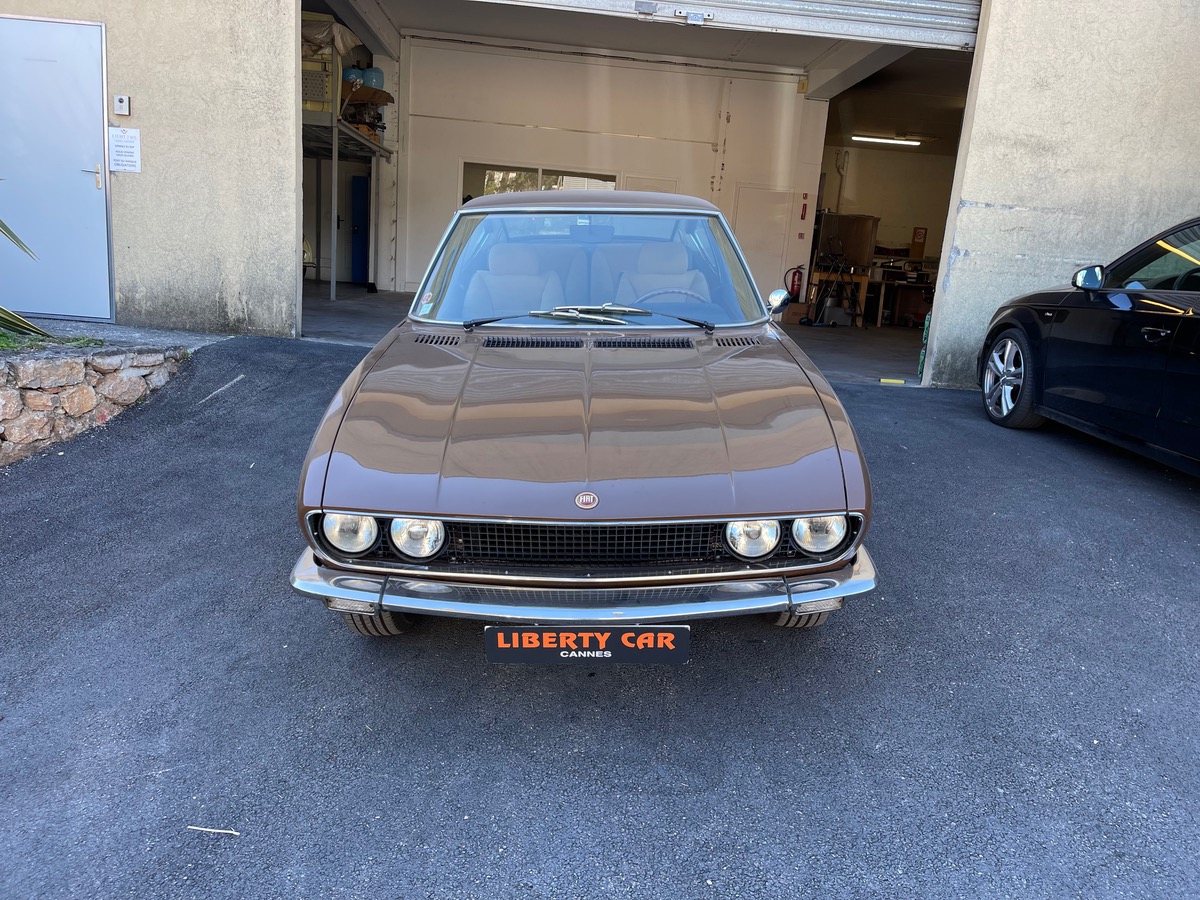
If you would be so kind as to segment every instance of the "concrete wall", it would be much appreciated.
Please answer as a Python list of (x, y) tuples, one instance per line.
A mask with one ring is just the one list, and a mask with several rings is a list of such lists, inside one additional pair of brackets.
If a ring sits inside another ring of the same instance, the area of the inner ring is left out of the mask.
[(173, 0), (162, 5), (135, 0), (0, 0), (0, 14), (103, 22), (106, 26), (109, 111), (113, 94), (130, 94), (132, 116), (109, 118), (111, 124), (141, 129), (142, 172), (111, 174), (112, 223), (117, 322), (198, 330), (288, 335), (295, 333), (300, 240), (298, 116), (299, 4), (296, 0), (258, 0), (251, 9), (232, 0)]
[(876, 243), (892, 247), (909, 247), (914, 227), (927, 227), (926, 256), (936, 256), (942, 246), (948, 205), (954, 178), (955, 157), (919, 153), (910, 151), (871, 149), (856, 145), (852, 147), (830, 146), (825, 149), (821, 169), (826, 174), (824, 202), (829, 209), (836, 207), (841, 177), (834, 164), (834, 153), (849, 150), (849, 158), (839, 212), (846, 214), (872, 215), (880, 218)]
[(1195, 171), (1196, 146), (1200, 146), (1200, 118), (1189, 107), (1200, 26), (1190, 5), (1174, 0), (1116, 0), (1078, 4), (1065, 0), (985, 0), (932, 322), (932, 367), (927, 366), (927, 384), (974, 386), (974, 359), (992, 311), (1013, 295), (1042, 286), (1065, 284), (1080, 265), (1107, 261), (1153, 233), (1196, 214), (1200, 198)]
[[(463, 197), (462, 166), (465, 161), (613, 174), (622, 189), (644, 179), (674, 181), (677, 191), (712, 200), (734, 224), (741, 241), (755, 248), (757, 259), (770, 259), (754, 272), (761, 288), (773, 289), (786, 269), (808, 257), (827, 107), (797, 94), (795, 77), (777, 75), (756, 76), (633, 61), (601, 60), (574, 55), (473, 47), (405, 37), (401, 54), (399, 107), (406, 114), (400, 124), (405, 151), (398, 206), (402, 211), (398, 287), (415, 289), (449, 219)], [(800, 220), (803, 201), (809, 204), (807, 220)]]

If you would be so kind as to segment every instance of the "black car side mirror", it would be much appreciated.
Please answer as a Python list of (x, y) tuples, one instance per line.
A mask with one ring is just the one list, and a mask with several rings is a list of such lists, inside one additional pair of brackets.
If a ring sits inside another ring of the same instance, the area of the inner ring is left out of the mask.
[(1102, 287), (1104, 278), (1104, 270), (1102, 266), (1098, 265), (1094, 265), (1083, 268), (1076, 272), (1072, 279), (1072, 283), (1074, 287), (1086, 290), (1098, 290)]

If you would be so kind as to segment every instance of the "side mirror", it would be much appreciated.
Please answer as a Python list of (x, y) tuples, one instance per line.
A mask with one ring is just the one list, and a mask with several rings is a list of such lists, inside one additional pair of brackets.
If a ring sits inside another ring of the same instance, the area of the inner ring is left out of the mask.
[(790, 300), (790, 295), (786, 290), (780, 289), (771, 292), (768, 298), (768, 307), (771, 314), (781, 313), (788, 304)]
[(1072, 286), (1085, 290), (1098, 290), (1102, 287), (1104, 278), (1104, 268), (1098, 264), (1081, 269), (1074, 274), (1072, 281)]

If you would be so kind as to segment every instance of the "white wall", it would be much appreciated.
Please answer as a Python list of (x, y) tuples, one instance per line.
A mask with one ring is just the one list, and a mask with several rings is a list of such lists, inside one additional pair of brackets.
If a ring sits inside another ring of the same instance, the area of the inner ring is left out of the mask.
[(898, 150), (892, 151), (855, 146), (826, 146), (822, 160), (822, 170), (826, 175), (824, 202), (831, 211), (836, 208), (841, 179), (834, 162), (835, 153), (849, 152), (839, 213), (879, 216), (877, 244), (898, 247), (909, 247), (914, 227), (927, 227), (926, 256), (936, 256), (941, 247), (954, 175), (955, 157)]
[[(405, 148), (400, 208), (408, 210), (400, 226), (404, 248), (399, 268), (404, 289), (415, 290), (448, 220), (462, 199), (461, 174), (464, 161), (561, 168), (616, 175), (622, 188), (628, 176), (675, 180), (679, 192), (710, 199), (734, 222), (739, 197), (759, 196), (752, 191), (784, 192), (789, 200), (779, 217), (777, 258), (754, 274), (767, 291), (778, 285), (784, 270), (806, 258), (818, 182), (827, 104), (806, 102), (796, 91), (796, 78), (779, 75), (756, 77), (658, 64), (594, 59), (571, 55), (474, 48), (407, 37), (403, 41), (400, 88), (410, 112), (403, 125)], [(801, 222), (801, 194), (809, 193), (807, 219)], [(755, 246), (773, 243), (755, 233)]]
[(109, 104), (113, 94), (130, 95), (132, 116), (110, 117), (110, 124), (141, 129), (142, 172), (111, 175), (112, 228), (117, 322), (189, 329), (281, 335), (295, 334), (300, 240), (298, 111), (299, 3), (294, 0), (260, 0), (248, 15), (244, 4), (226, 0), (172, 0), (168, 8), (138, 0), (0, 0), (0, 13), (105, 23)]
[(1194, 93), (1194, 63), (1200, 28), (1192, 5), (1174, 0), (1113, 0), (1081, 4), (1060, 0), (985, 0), (931, 328), (932, 366), (927, 366), (926, 380), (934, 384), (974, 385), (974, 359), (993, 311), (1012, 296), (1033, 289), (1067, 283), (1075, 268), (1088, 263), (1107, 262), (1142, 239), (1196, 214), (1200, 201), (1195, 169), (1196, 149), (1200, 144), (1200, 119), (1188, 104)]

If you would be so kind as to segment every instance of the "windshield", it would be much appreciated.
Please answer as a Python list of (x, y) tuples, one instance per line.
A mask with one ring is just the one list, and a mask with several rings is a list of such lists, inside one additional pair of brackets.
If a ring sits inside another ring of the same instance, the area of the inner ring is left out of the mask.
[[(413, 317), (449, 323), (473, 323), (503, 318), (513, 324), (543, 325), (574, 321), (591, 325), (678, 325), (679, 318), (717, 325), (742, 324), (767, 315), (718, 216), (703, 214), (489, 212), (459, 216), (412, 307)], [(568, 310), (582, 314), (568, 319)]]

